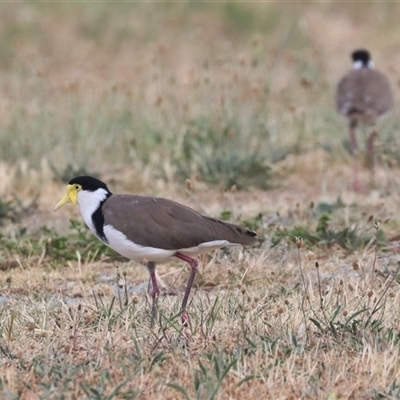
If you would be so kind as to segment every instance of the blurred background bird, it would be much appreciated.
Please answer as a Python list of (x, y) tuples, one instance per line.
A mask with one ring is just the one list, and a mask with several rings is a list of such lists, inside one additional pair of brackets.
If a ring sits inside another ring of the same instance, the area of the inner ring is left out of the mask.
[(356, 129), (362, 124), (370, 127), (370, 132), (368, 137), (366, 146), (367, 154), (367, 164), (370, 168), (373, 176), (374, 152), (374, 144), (378, 131), (376, 126), (377, 118), (388, 111), (393, 105), (393, 94), (387, 77), (382, 73), (374, 69), (374, 65), (369, 52), (363, 49), (353, 51), (351, 56), (353, 61), (353, 69), (341, 78), (337, 86), (336, 99), (336, 106), (339, 113), (347, 117), (349, 125), (349, 137), (351, 149), (354, 160), (354, 170), (353, 189), (357, 191), (362, 187), (359, 178), (359, 171), (360, 165)]

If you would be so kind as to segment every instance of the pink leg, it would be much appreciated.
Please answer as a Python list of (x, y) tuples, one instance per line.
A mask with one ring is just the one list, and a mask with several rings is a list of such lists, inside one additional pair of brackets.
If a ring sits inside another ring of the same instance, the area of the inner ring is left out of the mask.
[(354, 174), (353, 183), (353, 190), (358, 192), (361, 188), (361, 184), (359, 178), (359, 153), (356, 135), (356, 130), (357, 122), (353, 120), (350, 123), (349, 136), (350, 140), (350, 144), (353, 157), (353, 176)]
[(181, 315), (182, 321), (184, 325), (188, 325), (187, 324), (189, 320), (186, 310), (186, 308), (187, 304), (190, 293), (196, 274), (198, 270), (198, 263), (195, 259), (181, 253), (177, 252), (174, 256), (185, 261), (189, 263), (191, 267), (191, 271), (185, 292), (181, 307)]
[(376, 129), (377, 128), (373, 128), (368, 139), (367, 144), (368, 164), (368, 165), (372, 170), (373, 168), (374, 160), (373, 155), (374, 157), (374, 153), (375, 145), (374, 147), (376, 136), (377, 138), (378, 132)]
[(157, 309), (156, 304), (160, 291), (157, 281), (156, 274), (155, 275), (156, 264), (153, 262), (148, 262), (147, 265), (148, 271), (149, 269), (150, 276), (152, 283), (152, 291), (151, 295), (153, 300), (152, 305), (152, 309), (151, 326), (153, 326), (155, 318), (156, 318), (156, 311)]
[(350, 124), (349, 134), (350, 144), (351, 150), (353, 155), (357, 153), (358, 153), (358, 147), (356, 135), (356, 126), (357, 126), (356, 122), (352, 121)]
[(148, 262), (147, 267), (149, 271), (151, 280), (152, 282), (152, 291), (151, 295), (153, 299), (153, 300), (157, 298), (160, 292), (156, 277), (155, 273), (156, 265), (154, 262)]

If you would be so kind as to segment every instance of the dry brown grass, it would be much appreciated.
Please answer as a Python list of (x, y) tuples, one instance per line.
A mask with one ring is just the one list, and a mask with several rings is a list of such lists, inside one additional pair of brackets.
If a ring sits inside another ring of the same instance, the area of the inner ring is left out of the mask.
[[(398, 43), (400, 8), (395, 2), (311, 4), (300, 2), (295, 4), (124, 4), (120, 3), (2, 4), (0, 8), (0, 201), (15, 206), (19, 219), (12, 222), (3, 218), (0, 255), (0, 397), (6, 399), (109, 399), (116, 398), (167, 399), (185, 398), (212, 399), (321, 399), (398, 398), (400, 394), (399, 350), (400, 328), (398, 275), (394, 277), (399, 259), (399, 192), (398, 87), (400, 80)], [(89, 236), (77, 243), (69, 236), (63, 259), (58, 242), (64, 235), (72, 235), (66, 220), (79, 217), (76, 209), (68, 207), (53, 215), (52, 210), (63, 191), (67, 175), (79, 169), (100, 175), (115, 192), (139, 192), (169, 197), (216, 217), (229, 210), (233, 221), (254, 223), (265, 240), (258, 248), (217, 253), (203, 258), (189, 312), (192, 326), (182, 330), (177, 313), (187, 274), (178, 261), (157, 267), (166, 286), (177, 293), (159, 298), (159, 317), (152, 329), (149, 322), (150, 300), (147, 294), (147, 272), (134, 263), (99, 254)], [(351, 192), (351, 158), (345, 148), (345, 124), (334, 112), (333, 95), (336, 82), (349, 67), (349, 53), (357, 47), (369, 47), (378, 67), (388, 75), (395, 91), (396, 109), (382, 121), (375, 182), (371, 184), (368, 170), (362, 171), (363, 193)], [(182, 150), (185, 137), (194, 143), (206, 133), (222, 152), (225, 145), (247, 160), (260, 152), (273, 170), (271, 191), (247, 186), (238, 191), (210, 185), (200, 172), (201, 162), (210, 163), (215, 155), (207, 145), (186, 162)], [(291, 235), (297, 226), (316, 236), (321, 202), (332, 206), (340, 196), (344, 206), (331, 212), (329, 226), (335, 234), (346, 228), (354, 228), (355, 238), (348, 237), (347, 247), (334, 242), (306, 242), (299, 252)], [(380, 248), (375, 247), (373, 220), (379, 220), (386, 239)], [(271, 243), (282, 230), (289, 234), (273, 248)]]

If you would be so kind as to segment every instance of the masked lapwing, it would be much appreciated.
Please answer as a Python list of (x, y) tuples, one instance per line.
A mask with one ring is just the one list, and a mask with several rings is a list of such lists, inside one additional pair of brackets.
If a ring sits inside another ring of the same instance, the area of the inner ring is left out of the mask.
[(190, 264), (191, 270), (181, 307), (181, 316), (184, 323), (188, 321), (186, 308), (191, 289), (198, 269), (198, 263), (194, 256), (227, 246), (241, 245), (246, 246), (255, 246), (258, 242), (256, 234), (250, 230), (234, 224), (205, 216), (186, 206), (168, 199), (129, 194), (112, 194), (104, 182), (89, 176), (80, 176), (70, 180), (67, 186), (66, 194), (55, 207), (54, 212), (69, 202), (78, 206), (85, 223), (98, 239), (124, 257), (146, 265), (149, 272), (152, 284), (153, 310), (154, 303), (160, 292), (155, 272), (156, 264), (165, 262), (175, 257), (185, 261)]
[(366, 144), (368, 165), (373, 166), (374, 141), (378, 133), (376, 126), (377, 118), (389, 110), (393, 105), (393, 94), (387, 77), (382, 73), (374, 69), (374, 65), (369, 52), (363, 49), (354, 51), (352, 55), (353, 66), (352, 70), (342, 77), (337, 86), (336, 99), (337, 111), (347, 117), (349, 125), (349, 136), (351, 149), (354, 160), (354, 179), (353, 186), (355, 190), (360, 189), (360, 184), (358, 179), (359, 161), (358, 147), (356, 133), (356, 129), (361, 123), (371, 127), (371, 131)]

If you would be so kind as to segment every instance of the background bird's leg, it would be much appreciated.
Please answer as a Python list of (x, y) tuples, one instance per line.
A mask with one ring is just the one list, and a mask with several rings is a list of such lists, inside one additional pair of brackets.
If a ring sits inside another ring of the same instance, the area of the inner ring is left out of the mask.
[(349, 135), (351, 151), (353, 155), (357, 153), (358, 151), (358, 145), (356, 135), (357, 121), (356, 119), (352, 119), (350, 120), (349, 129)]
[(195, 277), (198, 270), (198, 263), (195, 259), (181, 253), (177, 252), (174, 256), (185, 261), (189, 263), (191, 267), (191, 271), (185, 292), (181, 307), (181, 316), (183, 324), (185, 325), (188, 323), (189, 319), (188, 314), (187, 316), (186, 308), (189, 296)]
[(378, 132), (375, 126), (373, 124), (372, 129), (370, 135), (367, 142), (367, 165), (370, 171), (371, 184), (372, 183), (374, 183), (374, 160), (375, 144), (375, 140), (378, 135)]
[(156, 264), (153, 262), (148, 262), (147, 265), (148, 271), (149, 271), (152, 284), (152, 291), (151, 295), (153, 300), (152, 303), (151, 322), (151, 326), (153, 326), (155, 318), (156, 318), (157, 310), (157, 301), (160, 291), (157, 280), (156, 275)]
[(359, 156), (359, 152), (356, 135), (357, 119), (351, 119), (349, 126), (349, 133), (350, 145), (353, 158), (353, 191), (357, 191), (361, 189), (361, 184), (359, 178), (360, 163)]

